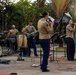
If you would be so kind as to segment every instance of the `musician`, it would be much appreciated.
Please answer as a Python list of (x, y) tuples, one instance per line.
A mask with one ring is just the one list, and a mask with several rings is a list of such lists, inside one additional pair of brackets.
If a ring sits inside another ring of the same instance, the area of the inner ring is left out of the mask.
[[(15, 46), (14, 52), (18, 51), (17, 50), (17, 44), (16, 37), (19, 32), (17, 28), (16, 30), (15, 24), (14, 26), (13, 24), (7, 35), (8, 40), (7, 38), (8, 43), (7, 41), (9, 47), (11, 41), (12, 44), (13, 43), (11, 46), (11, 48), (14, 48)], [(11, 37), (11, 40), (10, 39)], [(13, 40), (13, 41), (12, 42), (12, 40)], [(12, 45), (13, 45), (13, 46), (12, 47)]]
[(75, 43), (73, 37), (74, 37), (74, 33), (76, 29), (76, 25), (73, 26), (75, 27), (72, 27), (73, 21), (71, 18), (69, 21), (69, 23), (66, 27), (66, 36), (67, 48), (67, 60), (73, 61), (74, 60), (75, 50)]
[(32, 55), (31, 54), (31, 48), (35, 49), (34, 50), (34, 55), (37, 56), (38, 56), (36, 46), (34, 38), (34, 34), (32, 33), (36, 32), (36, 30), (34, 26), (33, 27), (33, 22), (31, 21), (29, 21), (28, 25), (24, 28), (23, 28), (22, 32), (24, 32), (26, 34), (28, 42), (28, 56)]
[(12, 25), (12, 26), (8, 33), (7, 37), (17, 37), (15, 36), (19, 33), (18, 29), (16, 29), (15, 25)]
[(52, 34), (53, 30), (53, 24), (55, 24), (50, 21), (47, 21), (47, 20), (49, 16), (48, 12), (46, 11), (42, 13), (42, 18), (38, 21), (38, 25), (39, 37), (39, 41), (41, 46), (43, 50), (43, 60), (41, 66), (42, 73), (43, 72), (49, 72), (48, 68), (47, 70), (48, 60), (50, 48), (50, 40), (51, 36), (50, 35)]

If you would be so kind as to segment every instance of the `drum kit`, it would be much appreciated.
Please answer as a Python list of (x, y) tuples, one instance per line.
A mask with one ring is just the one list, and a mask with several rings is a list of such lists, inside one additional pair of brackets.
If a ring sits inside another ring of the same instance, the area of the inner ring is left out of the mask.
[[(27, 39), (26, 35), (22, 34), (18, 35), (17, 39), (18, 47), (20, 50), (20, 54), (17, 60), (18, 61), (24, 61), (24, 59), (22, 59), (23, 53), (24, 52), (20, 49), (22, 48), (26, 49), (27, 47)], [(34, 63), (30, 66), (35, 67), (39, 67), (40, 65), (39, 64), (35, 64), (35, 58), (34, 60), (31, 56), (31, 62), (32, 62)]]
[(21, 46), (27, 47), (27, 37), (25, 35), (19, 34), (21, 35), (18, 35), (17, 39), (18, 47), (23, 47)]
[[(4, 39), (0, 40), (0, 51), (2, 51), (1, 55), (0, 56), (3, 56), (13, 54), (13, 43), (15, 42), (15, 38), (6, 38), (8, 39)], [(9, 42), (10, 43), (8, 43), (8, 42)], [(9, 44), (9, 47), (8, 45)]]
[[(18, 49), (22, 48), (20, 47), (25, 47), (26, 49), (27, 45), (27, 39), (25, 35), (21, 34), (20, 34), (15, 38), (16, 37), (11, 38), (13, 37), (7, 37), (5, 35), (5, 33), (6, 32), (2, 31), (0, 33), (0, 56), (3, 56), (13, 54), (13, 49), (14, 51), (13, 47), (14, 49), (14, 42), (17, 41)], [(13, 32), (12, 30), (11, 32)], [(4, 37), (5, 37), (6, 37), (5, 39)]]
[(0, 56), (6, 55), (7, 53), (6, 54), (7, 50), (6, 48), (6, 51), (4, 50), (3, 45), (5, 45), (5, 39), (3, 39), (4, 33), (3, 31), (0, 31)]
[[(22, 34), (20, 34), (15, 38), (9, 38), (1, 39), (0, 42), (0, 56), (13, 54), (11, 53), (12, 49), (11, 47), (13, 47), (13, 42), (17, 41), (18, 48), (19, 52), (20, 52), (18, 56), (17, 61), (24, 61), (23, 57), (22, 59), (23, 55), (23, 47), (26, 51), (27, 47), (27, 39), (26, 35)], [(7, 43), (6, 42), (8, 39), (10, 41), (9, 45), (10, 43), (10, 48), (7, 47)], [(38, 67), (40, 65), (38, 64), (34, 64), (33, 62), (32, 66), (34, 67)], [(5, 48), (5, 49), (4, 50), (4, 48)], [(4, 51), (5, 50), (7, 51)], [(32, 60), (33, 60), (33, 59), (32, 58)], [(31, 62), (32, 62), (32, 61), (31, 60)]]
[(24, 54), (23, 55), (23, 50), (21, 49), (26, 49), (27, 47), (27, 38), (24, 34), (20, 34), (19, 36), (18, 34), (17, 40), (18, 48), (20, 51), (19, 57), (18, 57), (17, 61), (24, 61), (24, 59), (22, 59), (22, 57)]
[[(13, 47), (15, 46), (13, 45), (15, 41), (17, 41), (18, 49), (20, 49), (20, 48), (25, 47), (26, 48), (27, 47), (27, 39), (26, 36), (22, 34), (19, 34), (16, 38), (11, 38), (11, 37), (3, 39), (0, 40), (0, 56), (4, 54), (8, 55), (8, 54), (13, 54)], [(4, 50), (6, 50), (5, 53), (4, 53)], [(9, 46), (7, 46), (9, 44)], [(9, 42), (9, 43), (8, 42)], [(7, 43), (8, 43), (8, 44)]]

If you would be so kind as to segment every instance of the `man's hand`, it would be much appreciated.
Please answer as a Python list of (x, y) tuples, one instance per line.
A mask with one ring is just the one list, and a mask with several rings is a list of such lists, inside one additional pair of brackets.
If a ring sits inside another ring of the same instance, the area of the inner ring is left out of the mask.
[(54, 24), (54, 22), (51, 22), (51, 26), (55, 25)]
[(76, 23), (74, 23), (74, 29), (76, 29)]

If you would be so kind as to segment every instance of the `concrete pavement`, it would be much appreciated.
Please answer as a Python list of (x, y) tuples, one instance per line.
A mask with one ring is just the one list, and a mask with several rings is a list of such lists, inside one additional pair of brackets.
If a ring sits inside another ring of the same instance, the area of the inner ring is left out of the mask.
[(49, 60), (49, 64), (48, 67), (50, 70), (51, 71), (47, 73), (43, 73), (40, 69), (40, 67), (32, 67), (32, 65), (33, 63), (38, 64), (40, 64), (40, 58), (38, 57), (33, 57), (35, 56), (29, 57), (22, 57), (26, 60), (24, 61), (17, 61), (17, 55), (10, 56), (2, 57), (0, 59), (5, 60), (3, 59), (10, 60), (11, 60), (10, 64), (5, 64), (7, 65), (3, 64), (0, 64), (0, 71), (3, 72), (15, 72), (19, 74), (17, 75), (43, 75), (41, 74), (46, 75), (75, 75), (76, 73), (76, 60), (74, 61), (67, 61), (65, 56), (64, 58), (64, 53), (60, 52), (62, 53), (58, 52), (60, 53), (57, 53), (57, 57), (55, 54), (55, 61), (51, 62)]

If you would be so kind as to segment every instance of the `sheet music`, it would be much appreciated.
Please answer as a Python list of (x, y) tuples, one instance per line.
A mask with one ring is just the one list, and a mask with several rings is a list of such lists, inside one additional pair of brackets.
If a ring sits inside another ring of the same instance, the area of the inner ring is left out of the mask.
[(49, 18), (53, 23), (55, 20), (53, 17), (49, 16)]

